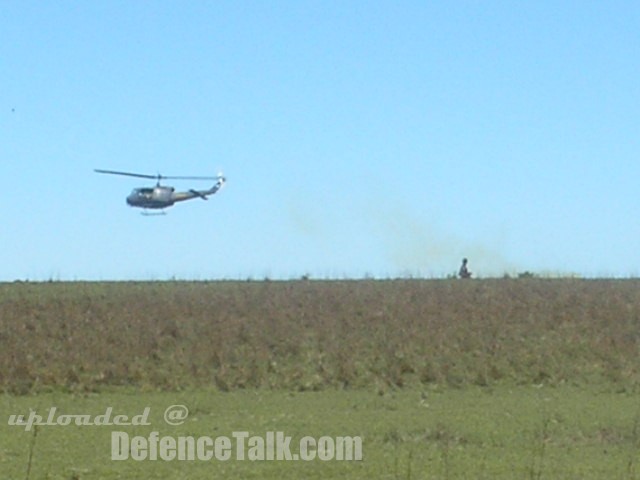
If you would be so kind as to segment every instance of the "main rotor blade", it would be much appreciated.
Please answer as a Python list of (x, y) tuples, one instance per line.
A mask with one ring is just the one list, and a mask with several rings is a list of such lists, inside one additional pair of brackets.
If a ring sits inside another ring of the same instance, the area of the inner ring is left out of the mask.
[(164, 176), (160, 175), (159, 178), (164, 179), (188, 180), (215, 180), (219, 178), (220, 177), (202, 176)]
[(127, 172), (108, 170), (98, 169), (93, 170), (98, 173), (119, 175), (135, 177), (139, 178), (143, 178), (159, 180), (167, 179), (182, 180), (215, 180), (221, 177), (205, 176), (165, 176), (160, 174), (154, 175), (142, 174)]
[(168, 177), (163, 177), (159, 175), (151, 175), (126, 172), (107, 170), (98, 169), (94, 169), (95, 172), (100, 173), (107, 174), (111, 174), (127, 176), (142, 178), (155, 179), (159, 179), (166, 178)]

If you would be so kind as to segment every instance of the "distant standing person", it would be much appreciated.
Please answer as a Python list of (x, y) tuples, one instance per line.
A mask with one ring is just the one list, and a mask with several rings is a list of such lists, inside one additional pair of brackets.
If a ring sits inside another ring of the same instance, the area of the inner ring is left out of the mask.
[(468, 271), (467, 264), (468, 261), (467, 258), (463, 258), (461, 268), (460, 266), (459, 273), (459, 277), (463, 279), (471, 278), (472, 273)]

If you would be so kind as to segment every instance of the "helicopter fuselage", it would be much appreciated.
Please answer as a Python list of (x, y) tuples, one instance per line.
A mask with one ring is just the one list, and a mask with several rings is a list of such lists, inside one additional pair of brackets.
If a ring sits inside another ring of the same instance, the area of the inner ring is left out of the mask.
[(174, 187), (159, 186), (146, 188), (135, 188), (126, 199), (126, 202), (129, 206), (152, 209), (160, 209), (172, 206), (176, 200), (174, 197)]
[(126, 199), (126, 203), (130, 206), (147, 209), (163, 209), (172, 206), (177, 202), (199, 198), (206, 200), (208, 196), (216, 193), (225, 184), (225, 178), (219, 175), (217, 183), (207, 190), (191, 190), (183, 192), (176, 192), (174, 188), (170, 186), (157, 185), (154, 187), (149, 187), (135, 188)]

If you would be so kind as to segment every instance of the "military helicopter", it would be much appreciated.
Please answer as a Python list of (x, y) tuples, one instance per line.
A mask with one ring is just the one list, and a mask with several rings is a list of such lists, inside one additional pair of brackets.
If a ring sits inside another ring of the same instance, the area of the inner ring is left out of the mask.
[[(155, 179), (157, 184), (153, 187), (148, 187), (134, 188), (126, 199), (126, 203), (130, 206), (144, 209), (142, 215), (165, 215), (164, 209), (172, 206), (177, 202), (199, 198), (204, 200), (208, 200), (208, 196), (216, 193), (225, 183), (226, 179), (221, 173), (214, 177), (188, 176), (174, 176), (152, 175), (100, 169), (94, 169), (96, 173), (127, 176), (140, 178)], [(197, 190), (193, 189), (183, 192), (176, 192), (173, 186), (161, 185), (160, 181), (165, 179), (186, 180), (216, 180), (216, 182), (210, 189), (204, 190)], [(152, 213), (148, 212), (147, 209), (160, 210), (160, 212)]]

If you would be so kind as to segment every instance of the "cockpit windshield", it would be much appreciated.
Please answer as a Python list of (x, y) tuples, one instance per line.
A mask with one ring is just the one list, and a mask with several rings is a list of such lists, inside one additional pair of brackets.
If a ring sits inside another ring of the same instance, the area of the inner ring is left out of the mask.
[(153, 188), (136, 188), (132, 190), (131, 195), (149, 196), (153, 194)]

